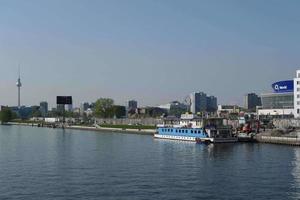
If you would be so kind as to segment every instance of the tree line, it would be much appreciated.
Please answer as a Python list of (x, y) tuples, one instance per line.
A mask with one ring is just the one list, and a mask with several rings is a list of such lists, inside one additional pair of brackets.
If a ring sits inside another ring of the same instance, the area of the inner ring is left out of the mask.
[[(95, 103), (95, 104), (92, 109), (93, 113), (92, 117), (105, 118), (121, 118), (126, 116), (126, 107), (124, 106), (116, 105), (114, 104), (114, 100), (110, 98), (99, 98)], [(17, 114), (14, 112), (8, 107), (2, 107), (2, 109), (0, 112), (0, 122), (5, 123), (17, 118), (18, 118)], [(67, 111), (63, 113), (56, 112), (54, 113), (49, 113), (48, 117), (56, 117), (61, 116), (78, 118), (81, 114), (73, 112)], [(37, 117), (41, 117), (41, 113), (39, 109), (34, 106), (32, 108), (32, 112), (25, 118)], [(82, 117), (87, 117), (85, 113)], [(21, 118), (23, 117), (18, 116)]]

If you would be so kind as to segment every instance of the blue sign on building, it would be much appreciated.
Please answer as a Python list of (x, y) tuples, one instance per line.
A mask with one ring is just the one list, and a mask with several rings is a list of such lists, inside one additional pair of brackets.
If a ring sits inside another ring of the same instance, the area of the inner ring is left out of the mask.
[(294, 81), (292, 80), (288, 80), (286, 81), (280, 81), (272, 84), (272, 87), (275, 93), (279, 93), (294, 92)]

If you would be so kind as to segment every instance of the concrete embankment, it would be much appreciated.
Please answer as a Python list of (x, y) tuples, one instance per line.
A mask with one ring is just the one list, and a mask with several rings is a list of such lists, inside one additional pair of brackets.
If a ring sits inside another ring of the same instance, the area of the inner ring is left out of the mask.
[(279, 137), (273, 136), (257, 135), (255, 138), (257, 142), (264, 143), (278, 144), (285, 145), (300, 146), (300, 138), (296, 137), (285, 137), (281, 136)]
[[(109, 132), (128, 133), (134, 134), (149, 135), (154, 135), (154, 134), (156, 130), (154, 129), (131, 129), (113, 128), (105, 128), (98, 126), (99, 127), (85, 126), (77, 126), (73, 125), (75, 126), (64, 126), (65, 129), (84, 130), (102, 132)], [(50, 128), (46, 126), (38, 126), (41, 124), (35, 123), (23, 123), (13, 122), (9, 122), (8, 125), (12, 125), (27, 126), (34, 126), (42, 128)], [(62, 128), (58, 126), (57, 126), (57, 128)]]
[(12, 125), (27, 126), (37, 126), (40, 124), (36, 123), (23, 123), (19, 122), (21, 123), (17, 122), (9, 122), (5, 124), (8, 125)]
[(154, 134), (156, 130), (152, 129), (130, 129), (112, 128), (92, 127), (74, 126), (67, 126), (66, 129), (70, 129), (85, 130), (89, 130), (103, 132), (111, 132), (128, 133), (137, 134), (148, 135), (152, 135)]

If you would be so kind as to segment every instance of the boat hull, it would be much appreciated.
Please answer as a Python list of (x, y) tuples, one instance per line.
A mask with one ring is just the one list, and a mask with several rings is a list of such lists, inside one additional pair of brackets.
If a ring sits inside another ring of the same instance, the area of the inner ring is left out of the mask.
[(237, 142), (237, 138), (201, 138), (193, 137), (183, 136), (165, 135), (159, 134), (155, 134), (154, 137), (160, 139), (176, 140), (187, 141), (201, 143), (232, 143)]
[[(163, 139), (176, 140), (187, 141), (196, 142), (197, 138), (195, 137), (181, 136), (167, 135), (155, 134), (154, 137), (159, 139)], [(212, 139), (210, 138), (201, 138), (201, 140), (205, 140), (213, 142), (212, 141)]]

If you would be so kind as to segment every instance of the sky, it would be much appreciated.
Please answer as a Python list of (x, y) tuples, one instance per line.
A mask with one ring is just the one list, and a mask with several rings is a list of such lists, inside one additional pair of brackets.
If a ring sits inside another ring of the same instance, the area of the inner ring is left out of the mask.
[(68, 0), (0, 0), (0, 105), (8, 105), (12, 106), (17, 104), (17, 91), (16, 82), (18, 75), (18, 65), (21, 65), (22, 93), (21, 101), (23, 105), (38, 105), (40, 101), (46, 100), (53, 106), (57, 95), (72, 95), (75, 106), (84, 101), (92, 102), (101, 97), (109, 97), (114, 99), (116, 104), (124, 105), (128, 99), (136, 99), (141, 106), (164, 104), (174, 100), (183, 101), (188, 94), (195, 91), (202, 91), (217, 97), (220, 104), (242, 104), (244, 94), (251, 92), (262, 93), (271, 91), (271, 84), (276, 81), (294, 78), (296, 69), (300, 69), (300, 1), (296, 0), (251, 0), (206, 0)]

